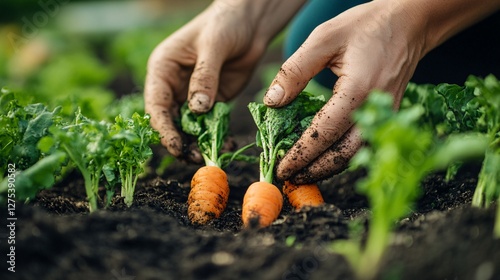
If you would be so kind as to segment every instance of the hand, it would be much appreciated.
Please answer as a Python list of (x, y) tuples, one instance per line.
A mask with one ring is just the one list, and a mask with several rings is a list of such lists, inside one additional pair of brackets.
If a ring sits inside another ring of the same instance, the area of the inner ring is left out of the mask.
[[(394, 97), (394, 107), (398, 108), (406, 86), (414, 71), (419, 60), (430, 50), (460, 30), (476, 21), (490, 12), (492, 7), (481, 7), (466, 0), (458, 0), (453, 4), (447, 5), (431, 0), (412, 1), (404, 0), (377, 0), (353, 8), (326, 22), (315, 29), (304, 43), (283, 65), (264, 98), (264, 103), (269, 106), (278, 107), (288, 104), (301, 92), (313, 76), (326, 67), (336, 74), (339, 78), (333, 89), (334, 94), (324, 107), (317, 113), (311, 125), (281, 161), (277, 168), (277, 177), (284, 180), (291, 180), (297, 183), (306, 183), (321, 180), (341, 171), (362, 143), (360, 132), (355, 127), (351, 118), (352, 112), (362, 104), (371, 90), (378, 89), (391, 93)], [(500, 1), (495, 0), (497, 9)]]
[(162, 143), (172, 155), (198, 162), (202, 160), (200, 154), (184, 152), (186, 144), (173, 122), (178, 115), (179, 108), (187, 99), (191, 111), (203, 114), (211, 109), (215, 101), (227, 101), (235, 97), (245, 86), (270, 41), (300, 7), (304, 0), (286, 1), (276, 0), (268, 1), (234, 0), (228, 1), (220, 0), (214, 2), (204, 11), (157, 46), (149, 58), (145, 89), (145, 109), (151, 116), (151, 125), (160, 132)]

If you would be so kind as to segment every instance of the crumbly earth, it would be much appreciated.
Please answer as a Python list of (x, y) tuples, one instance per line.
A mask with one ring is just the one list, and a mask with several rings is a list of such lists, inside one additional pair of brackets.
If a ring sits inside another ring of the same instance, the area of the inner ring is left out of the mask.
[[(176, 161), (161, 177), (151, 175), (141, 179), (132, 208), (127, 208), (122, 199), (115, 198), (109, 208), (93, 214), (87, 213), (83, 184), (78, 175), (72, 174), (52, 189), (43, 191), (32, 202), (25, 204), (17, 203), (16, 216), (16, 273), (6, 271), (6, 255), (10, 245), (6, 244), (5, 225), (1, 230), (2, 237), (0, 245), (2, 269), (0, 279), (114, 279), (121, 280), (144, 279), (355, 279), (345, 259), (329, 250), (331, 241), (348, 238), (348, 223), (356, 219), (366, 226), (366, 220), (369, 215), (366, 199), (355, 192), (355, 182), (364, 176), (364, 172), (346, 172), (320, 184), (326, 203), (324, 206), (295, 212), (286, 204), (278, 220), (267, 229), (243, 229), (240, 215), (242, 198), (247, 186), (258, 177), (255, 165), (245, 164), (232, 165), (227, 169), (231, 188), (229, 203), (221, 217), (205, 226), (192, 226), (188, 221), (186, 202), (189, 190), (189, 180), (199, 166)], [(469, 206), (477, 175), (477, 168), (466, 168), (452, 182), (445, 182), (443, 174), (434, 174), (425, 180), (421, 197), (410, 216), (398, 222), (390, 246), (385, 255), (377, 279), (500, 279), (500, 241), (492, 238), (494, 209), (480, 210)], [(1, 220), (5, 223), (7, 210), (5, 206), (0, 209)]]

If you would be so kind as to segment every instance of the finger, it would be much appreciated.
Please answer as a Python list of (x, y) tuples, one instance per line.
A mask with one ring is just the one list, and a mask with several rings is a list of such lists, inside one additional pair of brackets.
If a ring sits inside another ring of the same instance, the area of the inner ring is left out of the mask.
[(152, 127), (158, 131), (161, 137), (161, 144), (174, 156), (179, 158), (182, 154), (182, 148), (183, 144), (182, 139), (174, 124), (174, 117), (173, 113), (178, 109), (176, 104), (174, 101), (174, 96), (172, 87), (164, 78), (162, 74), (170, 72), (161, 64), (156, 60), (150, 60), (148, 67), (148, 72), (146, 77), (144, 94), (145, 102), (145, 112), (151, 115), (151, 119), (150, 123)]
[(353, 126), (346, 132), (342, 138), (329, 148), (322, 154), (311, 164), (304, 169), (298, 172), (291, 180), (294, 184), (301, 184), (314, 183), (324, 179), (326, 179), (345, 170), (348, 165), (350, 160), (363, 144), (363, 141), (359, 129)]
[(343, 136), (346, 131), (353, 125), (353, 121), (351, 117), (352, 112), (359, 106), (366, 95), (368, 91), (362, 87), (358, 87), (357, 79), (352, 79), (346, 76), (341, 76), (337, 82), (335, 88), (335, 93), (321, 110), (315, 116), (310, 126), (306, 130), (301, 137), (287, 153), (276, 169), (278, 178), (286, 180), (313, 161), (328, 148)]
[(197, 141), (192, 141), (190, 144), (186, 145), (185, 144), (184, 158), (189, 162), (198, 164), (202, 164), (204, 160), (198, 146)]
[(150, 100), (146, 102), (146, 112), (151, 115), (151, 119), (150, 123), (152, 127), (158, 131), (161, 137), (160, 141), (162, 145), (166, 148), (170, 154), (176, 157), (180, 157), (183, 153), (183, 144), (181, 135), (178, 133), (176, 128), (172, 120), (173, 119), (167, 108), (166, 108), (158, 104), (151, 105), (153, 104)]
[(189, 107), (194, 113), (204, 113), (209, 111), (212, 107), (215, 101), (215, 98), (218, 92), (220, 74), (222, 66), (227, 57), (225, 49), (226, 49), (220, 41), (214, 42), (213, 38), (206, 40), (202, 40), (203, 46), (198, 51), (198, 57), (192, 74), (190, 80), (188, 95)]
[(321, 29), (317, 28), (293, 55), (285, 61), (266, 93), (263, 101), (266, 106), (273, 107), (281, 107), (291, 102), (307, 85), (310, 80), (323, 69), (327, 67), (331, 57), (325, 51), (335, 52), (335, 44), (330, 44), (328, 49), (321, 45), (325, 43), (324, 34), (321, 34)]

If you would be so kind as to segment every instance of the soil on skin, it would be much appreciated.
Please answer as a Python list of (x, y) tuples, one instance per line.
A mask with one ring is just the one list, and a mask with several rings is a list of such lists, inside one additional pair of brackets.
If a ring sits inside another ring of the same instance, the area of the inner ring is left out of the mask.
[[(108, 209), (89, 214), (81, 179), (76, 175), (72, 175), (52, 189), (43, 191), (31, 202), (25, 205), (17, 203), (16, 213), (15, 258), (15, 274), (6, 270), (6, 255), (9, 250), (4, 225), (0, 246), (2, 266), (0, 279), (115, 279), (119, 280), (144, 279), (354, 279), (353, 273), (343, 257), (330, 251), (330, 243), (335, 240), (348, 238), (348, 223), (356, 218), (366, 227), (366, 220), (369, 215), (366, 199), (354, 192), (355, 182), (364, 176), (364, 172), (346, 172), (320, 184), (326, 203), (323, 207), (305, 209), (299, 212), (293, 211), (287, 202), (278, 220), (267, 229), (243, 229), (240, 215), (242, 198), (247, 186), (257, 178), (255, 165), (246, 164), (232, 165), (227, 170), (231, 187), (230, 199), (226, 210), (221, 217), (205, 226), (192, 226), (188, 220), (186, 202), (189, 190), (189, 180), (199, 166), (175, 162), (162, 177), (150, 176), (139, 181), (133, 207), (127, 208), (121, 198), (115, 198)], [(443, 174), (435, 174), (426, 179), (421, 197), (412, 214), (395, 225), (395, 233), (382, 263), (378, 279), (500, 279), (500, 241), (492, 238), (494, 209), (484, 210), (469, 207), (477, 176), (477, 168), (463, 170), (452, 182), (445, 182)], [(2, 206), (0, 213), (5, 224), (7, 208)]]

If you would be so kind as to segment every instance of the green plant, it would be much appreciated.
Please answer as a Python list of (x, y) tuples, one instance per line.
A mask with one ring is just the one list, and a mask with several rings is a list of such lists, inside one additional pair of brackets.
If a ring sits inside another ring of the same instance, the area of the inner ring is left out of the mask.
[(46, 155), (40, 152), (37, 146), (38, 141), (45, 136), (49, 134), (49, 128), (54, 125), (61, 123), (60, 110), (62, 108), (58, 107), (51, 111), (44, 105), (39, 103), (33, 104), (21, 105), (13, 92), (5, 88), (1, 90), (0, 103), (0, 125), (2, 129), (0, 133), (0, 200), (4, 200), (7, 196), (8, 186), (8, 182), (7, 178), (3, 179), (9, 165), (15, 166), (16, 186), (16, 199), (21, 200), (26, 200), (31, 199), (42, 189), (51, 187), (59, 174), (66, 158), (62, 154)]
[(275, 165), (278, 159), (283, 156), (299, 138), (302, 133), (310, 124), (315, 114), (325, 103), (323, 96), (315, 96), (306, 92), (301, 92), (293, 102), (281, 108), (270, 108), (261, 103), (252, 102), (248, 106), (257, 127), (256, 145), (262, 148), (259, 160), (259, 181), (251, 184), (244, 196), (242, 217), (245, 226), (251, 225), (252, 220), (258, 220), (259, 226), (263, 227), (267, 226), (275, 220), (281, 211), (283, 201), (281, 192), (273, 183)]
[[(440, 135), (446, 135), (459, 132), (477, 132), (485, 135), (489, 140), (489, 145), (485, 152), (481, 170), (478, 178), (478, 182), (471, 205), (478, 207), (488, 207), (494, 200), (500, 200), (500, 83), (494, 75), (489, 75), (483, 79), (473, 76), (468, 77), (464, 86), (449, 84), (441, 84), (437, 86), (423, 86), (411, 85), (407, 93), (410, 97), (414, 96), (425, 97), (412, 104), (418, 103), (426, 105), (426, 114), (421, 122), (435, 127)], [(462, 164), (458, 162), (449, 167), (447, 177), (452, 178)], [(495, 235), (500, 237), (500, 210), (499, 210), (495, 227)], [(416, 92), (420, 94), (412, 94)]]
[(254, 162), (255, 158), (251, 156), (243, 155), (242, 152), (253, 146), (253, 143), (245, 146), (235, 152), (222, 152), (221, 150), (229, 130), (230, 105), (222, 102), (216, 102), (213, 107), (208, 113), (202, 114), (195, 114), (190, 111), (186, 102), (181, 109), (181, 127), (184, 132), (191, 135), (196, 136), (199, 149), (206, 165), (202, 167), (193, 175), (191, 183), (191, 189), (188, 199), (188, 217), (192, 223), (201, 224), (205, 224), (214, 218), (218, 218), (225, 209), (230, 191), (227, 179), (227, 174), (223, 170), (228, 164), (234, 160), (241, 160), (249, 162)]
[[(474, 206), (484, 207), (490, 205), (490, 203), (499, 198), (500, 192), (500, 82), (492, 75), (490, 75), (483, 80), (473, 76), (469, 77), (462, 92), (472, 91), (476, 114), (472, 116), (471, 120), (467, 122), (461, 121), (460, 123), (470, 124), (471, 129), (481, 128), (488, 137), (490, 143), (486, 152), (481, 171), (480, 171), (478, 183), (472, 202)], [(497, 235), (500, 236), (500, 231), (497, 231)], [(497, 227), (500, 227), (499, 223)]]
[(112, 152), (109, 139), (109, 133), (110, 125), (103, 121), (99, 122), (94, 120), (89, 119), (82, 115), (80, 111), (77, 111), (74, 122), (68, 125), (62, 126), (54, 126), (50, 128), (51, 135), (44, 137), (38, 145), (41, 151), (47, 153), (53, 153), (58, 150), (65, 152), (73, 164), (78, 168), (84, 179), (85, 187), (90, 211), (92, 212), (98, 209), (98, 190), (103, 168)]
[(255, 160), (255, 158), (241, 153), (255, 144), (253, 143), (243, 147), (235, 152), (225, 152), (221, 153), (221, 149), (228, 134), (229, 128), (229, 119), (231, 107), (227, 104), (222, 102), (216, 102), (211, 110), (205, 114), (195, 114), (188, 109), (187, 102), (181, 107), (181, 124), (182, 130), (186, 133), (197, 137), (197, 143), (206, 165), (211, 166), (225, 167), (234, 160), (241, 160), (251, 162)]
[(122, 185), (122, 196), (125, 196), (125, 202), (129, 207), (133, 201), (133, 196), (138, 176), (144, 171), (142, 166), (152, 154), (149, 144), (159, 143), (159, 134), (149, 126), (149, 115), (142, 117), (136, 113), (131, 118), (124, 119), (120, 115), (116, 117), (115, 123), (109, 123), (105, 121), (98, 121), (87, 118), (77, 111), (74, 121), (70, 124), (62, 126), (53, 126), (50, 130), (51, 134), (40, 140), (38, 146), (42, 152), (49, 153), (56, 151), (63, 151), (78, 169), (83, 177), (90, 211), (92, 212), (98, 209), (99, 196), (98, 192), (100, 183), (104, 175), (106, 179), (107, 199), (107, 205), (114, 192), (114, 187), (118, 182), (118, 177)]
[(248, 106), (258, 130), (256, 138), (256, 145), (262, 148), (262, 152), (260, 156), (260, 180), (272, 183), (273, 179), (274, 166), (278, 158), (286, 153), (299, 138), (301, 134), (310, 124), (315, 113), (326, 103), (322, 96), (315, 96), (307, 92), (303, 92), (291, 103), (281, 108), (270, 108), (261, 103), (252, 102)]
[(489, 146), (485, 153), (485, 156), (478, 180), (478, 184), (472, 202), (474, 206), (487, 207), (495, 200), (497, 201), (497, 209), (496, 220), (494, 229), (494, 233), (497, 238), (500, 238), (500, 144), (500, 82), (494, 75), (489, 75), (484, 80), (473, 76), (469, 77), (466, 83), (466, 87), (474, 89), (474, 95), (477, 100), (478, 105), (478, 111), (482, 114), (475, 122), (477, 126), (485, 127), (486, 134), (489, 140)]
[(110, 68), (106, 65), (93, 53), (88, 51), (82, 46), (64, 50), (55, 51), (51, 58), (43, 63), (34, 71), (30, 75), (23, 77), (20, 82), (13, 78), (9, 80), (10, 86), (14, 88), (16, 92), (16, 97), (27, 101), (27, 103), (42, 103), (49, 107), (62, 106), (61, 115), (69, 121), (74, 117), (76, 111), (80, 109), (84, 115), (92, 119), (101, 120), (106, 118), (106, 107), (112, 102), (115, 97), (114, 93), (107, 88), (111, 80), (113, 73)]
[[(66, 154), (63, 152), (56, 152), (42, 158), (31, 166), (24, 170), (16, 170), (15, 175), (15, 194), (9, 193), (9, 181), (6, 179), (0, 182), (0, 204), (6, 203), (8, 198), (23, 201), (33, 199), (40, 190), (51, 188), (55, 183), (57, 174), (59, 174), (61, 168), (66, 162)], [(17, 167), (14, 163), (12, 167)]]
[(135, 112), (131, 118), (124, 118), (120, 115), (116, 116), (114, 124), (110, 128), (111, 143), (110, 144), (112, 152), (107, 164), (110, 169), (118, 170), (121, 183), (121, 194), (125, 199), (125, 203), (130, 207), (133, 202), (133, 197), (138, 178), (138, 176), (144, 172), (144, 165), (148, 159), (152, 156), (152, 151), (150, 145), (159, 143), (160, 138), (159, 133), (150, 127), (150, 116), (146, 114), (142, 116)]
[(437, 138), (429, 127), (421, 126), (419, 120), (425, 112), (424, 107), (416, 105), (394, 113), (392, 107), (393, 101), (390, 95), (383, 93), (373, 92), (363, 106), (355, 112), (354, 117), (368, 146), (361, 149), (352, 160), (352, 167), (363, 167), (367, 169), (368, 176), (357, 183), (357, 190), (367, 196), (370, 205), (371, 215), (369, 222), (369, 231), (365, 245), (362, 248), (360, 240), (337, 241), (332, 245), (334, 250), (345, 255), (360, 279), (370, 279), (375, 275), (379, 263), (388, 244), (392, 230), (396, 221), (407, 215), (411, 211), (413, 204), (420, 194), (420, 182), (430, 172), (446, 168), (450, 163), (460, 160), (481, 156), (486, 146), (485, 138), (479, 134), (463, 134), (450, 136), (446, 138)]
[(107, 114), (107, 119), (112, 122), (117, 115), (121, 115), (126, 118), (130, 118), (135, 112), (141, 115), (145, 115), (144, 104), (144, 98), (142, 93), (134, 93), (132, 94), (125, 95), (118, 99), (116, 99), (107, 106), (106, 110)]
[(3, 176), (5, 172), (7, 163), (11, 162), (15, 162), (18, 170), (23, 170), (35, 164), (42, 156), (36, 146), (39, 139), (48, 134), (48, 129), (54, 123), (60, 122), (59, 112), (61, 108), (58, 107), (51, 111), (44, 105), (39, 103), (22, 106), (11, 91), (3, 88), (0, 100), (0, 125), (2, 129), (0, 132), (0, 142), (1, 146), (0, 155), (0, 174)]

